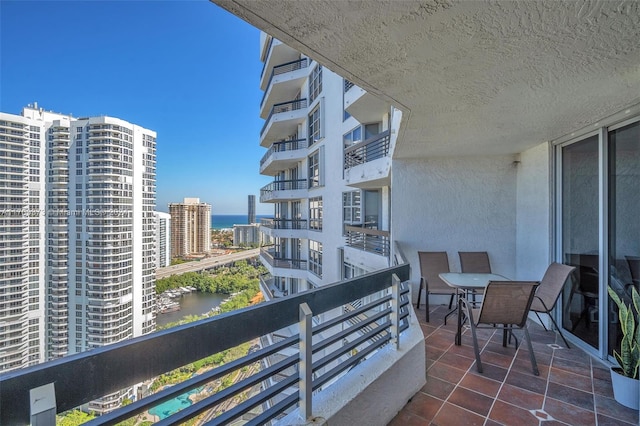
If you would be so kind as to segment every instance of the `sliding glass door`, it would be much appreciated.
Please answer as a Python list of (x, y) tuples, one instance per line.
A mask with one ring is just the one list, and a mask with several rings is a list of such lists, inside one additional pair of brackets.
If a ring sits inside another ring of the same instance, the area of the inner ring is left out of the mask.
[(575, 266), (576, 270), (572, 280), (567, 281), (563, 294), (564, 305), (563, 316), (563, 327), (595, 348), (598, 348), (598, 301), (600, 293), (598, 275), (599, 253), (599, 180), (598, 153), (599, 143), (597, 135), (563, 147), (562, 152), (562, 259), (563, 263)]
[(559, 260), (576, 267), (575, 272), (564, 288), (561, 318), (563, 328), (590, 346), (601, 356), (611, 355), (619, 343), (620, 333), (615, 304), (611, 303), (606, 289), (610, 285), (623, 300), (630, 300), (631, 287), (640, 285), (638, 270), (640, 266), (640, 122), (636, 119), (607, 128), (602, 128), (595, 134), (558, 146), (559, 168)]

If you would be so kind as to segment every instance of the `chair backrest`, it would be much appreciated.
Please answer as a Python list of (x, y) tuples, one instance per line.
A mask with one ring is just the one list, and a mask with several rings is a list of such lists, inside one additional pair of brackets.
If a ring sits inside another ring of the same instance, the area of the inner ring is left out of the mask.
[(466, 273), (492, 273), (488, 254), (485, 250), (485, 252), (458, 252), (459, 257), (461, 265), (461, 272)]
[(552, 309), (556, 302), (563, 288), (565, 283), (569, 276), (576, 268), (572, 266), (557, 263), (553, 262), (547, 269), (536, 292), (536, 296), (541, 299), (548, 308)]
[(632, 280), (636, 281), (640, 281), (640, 257), (632, 256), (625, 256), (626, 259), (628, 264), (632, 279)]
[(430, 292), (438, 292), (453, 293), (456, 291), (439, 278), (439, 274), (442, 273), (450, 272), (448, 257), (446, 252), (430, 252), (418, 251), (419, 256), (421, 277), (426, 281), (426, 290)]
[(531, 305), (538, 283), (529, 281), (491, 281), (486, 287), (479, 316), (477, 320), (477, 324), (512, 324), (522, 328), (525, 325)]

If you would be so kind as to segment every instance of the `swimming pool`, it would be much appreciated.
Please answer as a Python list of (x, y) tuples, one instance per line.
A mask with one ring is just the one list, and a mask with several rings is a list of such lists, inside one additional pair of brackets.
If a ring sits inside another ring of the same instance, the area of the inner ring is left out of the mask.
[(180, 395), (176, 397), (150, 409), (149, 412), (151, 415), (158, 416), (161, 420), (166, 418), (190, 406), (192, 402), (189, 398), (190, 395), (201, 391), (203, 387), (199, 387), (188, 392)]

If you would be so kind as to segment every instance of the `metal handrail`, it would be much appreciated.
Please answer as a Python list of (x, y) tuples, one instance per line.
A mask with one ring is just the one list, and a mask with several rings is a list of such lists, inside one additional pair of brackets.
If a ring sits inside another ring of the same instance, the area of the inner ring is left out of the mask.
[(344, 149), (344, 166), (345, 170), (358, 165), (388, 156), (390, 148), (390, 132), (388, 130), (363, 141), (355, 144)]
[[(354, 325), (347, 320), (357, 314), (349, 312), (331, 323), (342, 322), (341, 330), (350, 330), (349, 334), (330, 335), (313, 343), (305, 325), (302, 332), (256, 351), (251, 351), (243, 357), (97, 418), (89, 423), (111, 425), (136, 415), (160, 403), (258, 362), (287, 348), (297, 353), (267, 368), (249, 375), (231, 386), (198, 402), (162, 422), (172, 424), (191, 418), (239, 394), (242, 390), (267, 381), (286, 370), (294, 371), (289, 377), (265, 389), (212, 420), (218, 425), (238, 418), (256, 406), (281, 394), (289, 387), (295, 392), (283, 401), (270, 407), (248, 424), (260, 424), (282, 414), (287, 408), (301, 402), (301, 408), (312, 410), (312, 393), (357, 364), (363, 362), (386, 343), (394, 342), (397, 348), (402, 331), (409, 327), (409, 311), (408, 288), (399, 284), (409, 279), (409, 265), (402, 265), (235, 311), (34, 366), (0, 375), (0, 404), (3, 408), (0, 413), (0, 424), (31, 424), (30, 390), (51, 384), (55, 390), (55, 412), (64, 412), (106, 395), (132, 386), (211, 355), (297, 324), (356, 300), (369, 296), (373, 299), (365, 310), (371, 321), (363, 321)], [(328, 329), (325, 323), (310, 329), (313, 336)], [(376, 297), (382, 292), (387, 294), (390, 288), (394, 288), (390, 301), (388, 296)], [(304, 365), (312, 367), (304, 376)], [(366, 329), (374, 320), (377, 326)], [(354, 348), (358, 348), (358, 355), (352, 356)], [(309, 353), (317, 355), (312, 363)], [(307, 314), (301, 319), (302, 307)], [(294, 346), (300, 342), (300, 350)]]
[(390, 253), (390, 233), (387, 231), (354, 226), (345, 226), (346, 242), (347, 246), (353, 247), (365, 251), (383, 256), (388, 257)]
[(297, 150), (304, 149), (308, 147), (307, 139), (297, 139), (293, 140), (274, 142), (267, 152), (264, 155), (260, 161), (261, 167), (273, 153), (278, 152), (284, 152)]
[(267, 118), (264, 123), (260, 133), (261, 137), (263, 135), (273, 115), (275, 114), (303, 109), (303, 108), (307, 108), (307, 99), (305, 98), (303, 99), (298, 99), (290, 101), (274, 104)]
[(275, 76), (298, 70), (308, 67), (310, 62), (309, 58), (302, 58), (302, 59), (291, 61), (274, 67), (270, 76), (262, 98), (260, 104), (260, 109), (262, 109), (267, 94), (272, 81)]
[(297, 179), (295, 180), (277, 180), (270, 183), (261, 188), (261, 197), (263, 193), (277, 191), (290, 190), (294, 190), (307, 189), (307, 179)]

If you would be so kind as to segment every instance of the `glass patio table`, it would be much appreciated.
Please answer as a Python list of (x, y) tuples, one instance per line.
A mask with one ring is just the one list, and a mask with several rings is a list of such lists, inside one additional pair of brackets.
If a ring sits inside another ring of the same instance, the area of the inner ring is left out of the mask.
[(490, 281), (509, 281), (509, 279), (499, 274), (485, 273), (440, 273), (439, 277), (448, 285), (459, 290), (463, 290), (463, 295), (460, 295), (458, 301), (458, 314), (457, 331), (455, 337), (455, 344), (459, 346), (461, 342), (462, 316), (462, 303), (460, 299), (462, 297), (466, 297), (469, 291), (484, 289)]

